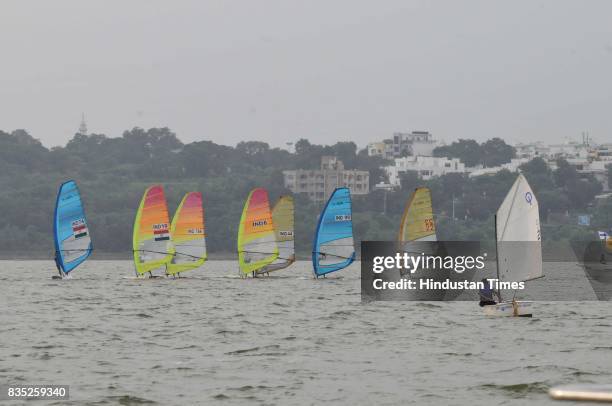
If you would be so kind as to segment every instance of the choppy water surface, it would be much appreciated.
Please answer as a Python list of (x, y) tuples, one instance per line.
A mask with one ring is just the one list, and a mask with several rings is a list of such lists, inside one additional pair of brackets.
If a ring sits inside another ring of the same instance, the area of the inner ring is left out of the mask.
[(0, 265), (2, 320), (0, 327), (0, 383), (35, 384), (70, 384), (71, 405), (156, 404), (162, 405), (231, 404), (426, 404), (550, 404), (546, 394), (548, 386), (575, 382), (612, 383), (612, 303), (595, 301), (538, 303), (535, 318), (485, 318), (476, 304), (469, 302), (436, 303), (394, 302), (361, 304), (358, 264), (327, 279), (313, 280), (309, 263), (303, 261), (270, 278), (238, 280), (235, 262), (214, 261), (184, 279), (130, 280), (121, 277), (134, 275), (129, 261), (89, 261), (75, 272), (72, 281), (50, 281), (53, 263), (37, 261), (18, 262), (2, 261)]

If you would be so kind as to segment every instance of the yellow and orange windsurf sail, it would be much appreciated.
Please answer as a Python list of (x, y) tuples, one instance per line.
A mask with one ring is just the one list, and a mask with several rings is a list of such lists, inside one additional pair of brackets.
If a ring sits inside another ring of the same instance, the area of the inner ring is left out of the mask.
[(168, 210), (163, 187), (160, 185), (155, 185), (148, 188), (145, 192), (139, 207), (134, 224), (133, 233), (133, 249), (135, 266), (138, 274), (143, 274), (167, 264), (172, 259), (172, 246)]
[(257, 188), (250, 192), (246, 201), (240, 221), (238, 236), (238, 244), (239, 264), (241, 275), (245, 275), (254, 272), (271, 263), (277, 258), (279, 254), (272, 217), (267, 189)]
[(203, 265), (206, 260), (207, 255), (206, 246), (206, 239), (203, 204), (202, 194), (198, 192), (190, 192), (184, 196), (176, 211), (172, 221), (170, 230), (173, 242), (171, 251), (172, 259), (167, 265), (166, 273), (172, 275), (197, 268)]

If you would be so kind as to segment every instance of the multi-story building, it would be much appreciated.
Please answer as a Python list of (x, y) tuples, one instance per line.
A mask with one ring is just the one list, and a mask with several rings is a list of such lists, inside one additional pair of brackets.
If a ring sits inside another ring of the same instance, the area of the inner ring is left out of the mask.
[(394, 157), (411, 156), (432, 156), (434, 148), (437, 146), (437, 142), (433, 140), (433, 135), (426, 131), (414, 131), (410, 133), (397, 132), (393, 134), (393, 149)]
[(594, 148), (593, 152), (595, 156), (596, 159), (602, 161), (607, 161), (611, 163), (612, 163), (612, 144), (602, 144)]
[(526, 144), (521, 143), (514, 145), (517, 154), (517, 158), (522, 158), (531, 159), (539, 157), (543, 159), (550, 159), (550, 160), (562, 158), (566, 159), (571, 158), (587, 158), (593, 149), (588, 145), (584, 143), (580, 143), (573, 141), (566, 141), (568, 142), (557, 144), (544, 144), (541, 142), (537, 142)]
[(345, 169), (343, 163), (334, 156), (323, 156), (321, 162), (321, 168), (317, 170), (300, 169), (283, 171), (284, 179), (284, 186), (294, 193), (306, 193), (310, 199), (316, 202), (323, 202), (327, 200), (336, 187), (348, 187), (353, 195), (365, 195), (369, 193), (369, 171), (349, 170)]
[(450, 173), (462, 173), (466, 172), (465, 166), (459, 159), (454, 158), (423, 156), (407, 156), (409, 157), (395, 158), (393, 166), (384, 167), (389, 179), (389, 183), (394, 186), (400, 186), (400, 173), (414, 170), (422, 180), (428, 180), (435, 176), (439, 176)]
[(394, 152), (393, 141), (390, 139), (386, 139), (381, 142), (377, 142), (369, 143), (367, 146), (368, 156), (379, 156), (385, 159), (394, 159)]
[(398, 158), (406, 156), (414, 156), (418, 155), (425, 156), (432, 156), (434, 148), (439, 145), (433, 138), (432, 134), (426, 131), (414, 131), (409, 133), (397, 132), (393, 134), (393, 138), (379, 142), (370, 143), (367, 148), (369, 156), (380, 156), (386, 159)]

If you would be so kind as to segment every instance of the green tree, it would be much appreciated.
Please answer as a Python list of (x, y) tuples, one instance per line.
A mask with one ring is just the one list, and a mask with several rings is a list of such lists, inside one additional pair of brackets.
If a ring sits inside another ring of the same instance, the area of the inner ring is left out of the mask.
[(437, 157), (459, 158), (467, 167), (473, 167), (481, 163), (482, 153), (481, 147), (475, 140), (465, 139), (460, 139), (447, 146), (443, 146), (435, 148), (432, 154)]
[(507, 144), (501, 138), (492, 138), (482, 144), (480, 149), (481, 153), (481, 163), (486, 167), (500, 166), (502, 164), (510, 162), (512, 158), (515, 158), (516, 154), (515, 148)]

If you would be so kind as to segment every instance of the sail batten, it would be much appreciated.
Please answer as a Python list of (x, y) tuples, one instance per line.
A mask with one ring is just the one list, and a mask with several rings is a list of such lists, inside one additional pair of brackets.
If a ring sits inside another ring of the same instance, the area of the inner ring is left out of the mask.
[(283, 269), (288, 267), (295, 262), (294, 235), (294, 202), (292, 196), (281, 196), (272, 210), (272, 219), (274, 224), (275, 236), (278, 248), (278, 255), (275, 261), (262, 268), (258, 273), (266, 273)]
[(170, 226), (168, 210), (164, 191), (162, 185), (155, 185), (150, 187), (145, 191), (138, 210), (134, 224), (133, 237), (133, 249), (135, 266), (138, 274), (143, 274), (165, 265), (173, 258), (172, 254), (173, 250), (170, 231)]
[(56, 253), (56, 261), (62, 272), (67, 274), (73, 270), (88, 258), (93, 251), (93, 247), (85, 214), (79, 190), (75, 181), (71, 180), (61, 185), (58, 192), (54, 216), (54, 241)]
[(274, 225), (271, 213), (267, 189), (257, 188), (250, 192), (244, 206), (239, 226), (237, 246), (239, 257), (239, 265), (241, 274), (248, 274), (252, 272), (256, 272), (275, 261), (279, 255), (279, 251), (275, 236)]
[(499, 279), (503, 281), (526, 281), (543, 277), (541, 242), (541, 237), (538, 202), (532, 190), (524, 176), (520, 174), (500, 206), (495, 217), (496, 225), (496, 236)]
[(172, 275), (197, 268), (203, 265), (207, 258), (205, 226), (202, 194), (198, 192), (190, 192), (185, 195), (181, 201), (176, 211), (171, 224), (170, 231), (172, 238), (172, 245), (170, 251), (172, 258), (167, 265), (166, 273)]
[(328, 201), (319, 218), (313, 246), (312, 259), (315, 276), (319, 276), (340, 270), (350, 265), (355, 260), (355, 255), (352, 222), (352, 206), (349, 188), (344, 187), (335, 189)]

